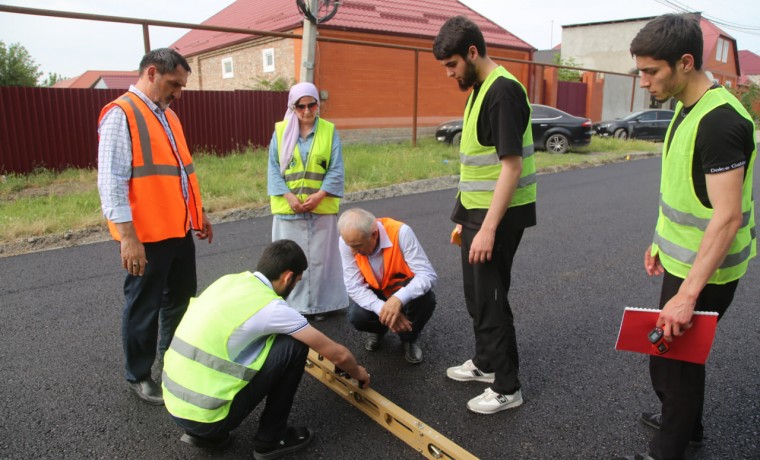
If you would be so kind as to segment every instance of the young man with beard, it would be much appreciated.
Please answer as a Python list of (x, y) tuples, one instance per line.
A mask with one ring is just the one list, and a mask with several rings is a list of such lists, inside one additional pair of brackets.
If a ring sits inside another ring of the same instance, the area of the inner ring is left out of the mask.
[(166, 355), (162, 380), (165, 404), (173, 419), (185, 432), (181, 440), (199, 448), (218, 449), (226, 446), (231, 438), (231, 434), (266, 396), (266, 405), (260, 417), (258, 431), (254, 439), (254, 459), (269, 460), (305, 448), (312, 438), (310, 429), (288, 427), (287, 422), (295, 394), (303, 374), (307, 355), (310, 347), (365, 385), (369, 385), (369, 376), (364, 367), (358, 365), (350, 351), (310, 326), (302, 315), (290, 307), (284, 300), (293, 289), (308, 266), (303, 250), (293, 241), (284, 239), (273, 242), (264, 249), (255, 273), (246, 272), (224, 276), (212, 284), (197, 298), (193, 299), (177, 330)]
[(483, 36), (477, 25), (461, 15), (447, 20), (441, 28), (434, 42), (433, 51), (436, 59), (445, 67), (448, 77), (455, 78), (462, 91), (472, 90), (465, 109), (461, 145), (461, 161), (459, 191), (452, 216), (461, 239), (461, 256), (465, 299), (468, 311), (473, 320), (475, 337), (475, 353), (472, 359), (447, 370), (448, 377), (460, 381), (480, 381), (493, 383), (486, 391), (468, 402), (468, 409), (478, 413), (489, 414), (519, 406), (523, 401), (518, 373), (519, 361), (513, 314), (508, 299), (512, 262), (525, 228), (536, 225), (536, 190), (532, 135), (530, 119), (531, 108), (524, 87), (511, 74), (488, 57)]
[[(754, 233), (754, 202), (752, 196), (753, 169), (756, 151), (752, 118), (734, 96), (711, 80), (702, 68), (703, 42), (699, 21), (694, 15), (665, 15), (652, 20), (635, 37), (629, 48), (641, 76), (641, 85), (662, 103), (674, 97), (678, 103), (663, 146), (659, 212), (653, 243), (644, 253), (644, 267), (649, 276), (663, 275), (658, 326), (663, 329), (666, 340), (679, 340), (678, 336), (688, 333), (694, 311), (716, 311), (721, 318), (731, 303), (740, 278), (745, 274), (749, 260), (756, 255), (756, 239)], [(702, 420), (705, 385), (705, 365), (650, 356), (650, 375), (653, 387), (662, 404), (659, 412), (642, 414), (641, 422), (657, 430), (646, 453), (627, 458), (682, 459), (688, 446), (700, 446), (704, 440)]]

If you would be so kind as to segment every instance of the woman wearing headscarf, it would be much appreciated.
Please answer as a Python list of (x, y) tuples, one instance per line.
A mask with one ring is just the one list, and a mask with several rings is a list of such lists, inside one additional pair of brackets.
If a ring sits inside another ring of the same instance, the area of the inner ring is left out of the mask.
[(320, 100), (318, 90), (312, 83), (304, 82), (294, 85), (290, 90), (287, 110), (283, 121), (276, 123), (269, 151), (268, 174), (268, 191), (273, 218), (272, 240), (289, 239), (296, 241), (306, 253), (309, 266), (287, 300), (290, 306), (305, 315), (315, 315), (315, 319), (320, 320), (328, 312), (348, 307), (348, 299), (342, 276), (342, 267), (338, 245), (337, 215), (344, 188), (344, 173), (341, 144), (333, 124), (319, 117)]

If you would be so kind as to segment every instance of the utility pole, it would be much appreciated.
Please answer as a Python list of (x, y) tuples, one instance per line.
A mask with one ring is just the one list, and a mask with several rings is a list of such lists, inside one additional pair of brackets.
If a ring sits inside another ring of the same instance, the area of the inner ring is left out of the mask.
[[(315, 53), (317, 30), (317, 24), (311, 22), (308, 18), (304, 18), (301, 59), (300, 82), (309, 82), (313, 83), (314, 79)], [(316, 18), (318, 12), (319, 4), (319, 0), (305, 0), (309, 8)]]

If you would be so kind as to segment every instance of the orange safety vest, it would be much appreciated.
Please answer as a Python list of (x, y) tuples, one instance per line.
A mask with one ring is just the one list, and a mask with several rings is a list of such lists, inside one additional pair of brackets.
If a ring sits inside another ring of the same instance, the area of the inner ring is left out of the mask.
[[(144, 243), (185, 236), (190, 228), (198, 230), (202, 228), (203, 216), (201, 196), (192, 160), (181, 125), (177, 116), (170, 108), (164, 111), (183, 165), (179, 165), (168, 136), (163, 126), (156, 116), (139, 96), (132, 92), (128, 92), (102, 109), (98, 123), (113, 106), (119, 106), (126, 114), (132, 145), (132, 173), (129, 182), (129, 199), (134, 226), (139, 240)], [(182, 194), (180, 168), (184, 168), (188, 177), (188, 203)], [(108, 222), (111, 234), (115, 240), (120, 240), (120, 236), (114, 223)]]
[(403, 253), (398, 244), (399, 231), (403, 223), (389, 218), (380, 218), (378, 220), (383, 226), (392, 244), (391, 247), (383, 249), (383, 275), (382, 282), (378, 283), (372, 268), (368, 257), (360, 254), (355, 254), (355, 259), (364, 278), (371, 288), (377, 291), (381, 291), (386, 298), (389, 298), (397, 291), (408, 284), (414, 276), (414, 274), (406, 263)]

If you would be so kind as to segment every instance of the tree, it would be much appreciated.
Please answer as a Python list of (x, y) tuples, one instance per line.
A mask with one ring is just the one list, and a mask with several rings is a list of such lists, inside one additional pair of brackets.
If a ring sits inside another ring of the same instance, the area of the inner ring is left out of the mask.
[[(571, 69), (563, 68), (558, 68), (558, 77), (560, 81), (571, 81), (580, 82), (582, 79), (582, 75), (580, 71)], [(560, 54), (556, 53), (553, 58), (553, 64), (562, 66), (575, 67), (580, 67), (580, 63), (576, 62), (572, 57), (563, 59)]]
[(245, 85), (247, 87), (255, 90), (264, 91), (288, 91), (292, 85), (296, 83), (294, 79), (290, 79), (283, 77), (279, 77), (272, 81), (265, 79), (257, 79), (253, 86)]
[(30, 55), (26, 48), (17, 43), (10, 45), (7, 49), (4, 42), (0, 40), (0, 86), (37, 86), (37, 81), (43, 73), (39, 70), (39, 66)]
[(40, 86), (47, 87), (51, 87), (55, 85), (57, 82), (67, 79), (66, 78), (59, 74), (52, 72), (46, 77), (46, 79), (41, 82)]
[(736, 88), (730, 88), (730, 91), (736, 96), (752, 117), (756, 120), (760, 119), (760, 110), (755, 110), (760, 104), (760, 86), (751, 81), (745, 86), (740, 86)]

